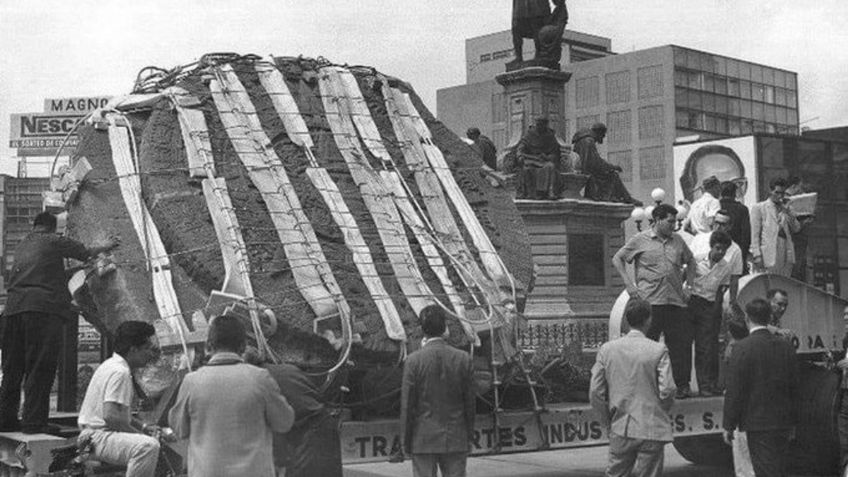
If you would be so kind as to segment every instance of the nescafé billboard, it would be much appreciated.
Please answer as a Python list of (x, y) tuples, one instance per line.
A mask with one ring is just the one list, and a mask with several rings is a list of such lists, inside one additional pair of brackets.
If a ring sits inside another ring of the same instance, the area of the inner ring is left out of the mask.
[(17, 149), (19, 156), (47, 156), (54, 155), (62, 145), (70, 151), (77, 145), (78, 139), (74, 130), (75, 125), (90, 111), (105, 106), (111, 97), (105, 96), (97, 97), (83, 97), (49, 98), (44, 101), (44, 112), (22, 113), (11, 114), (9, 147)]

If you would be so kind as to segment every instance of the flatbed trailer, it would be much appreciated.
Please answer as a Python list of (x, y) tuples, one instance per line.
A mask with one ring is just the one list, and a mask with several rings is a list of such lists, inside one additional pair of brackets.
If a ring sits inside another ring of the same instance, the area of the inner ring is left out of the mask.
[[(471, 454), (475, 456), (532, 452), (607, 445), (608, 435), (597, 412), (587, 403), (555, 403), (549, 405), (537, 415), (532, 411), (511, 410), (500, 412), (498, 429), (494, 429), (492, 414), (477, 414)], [(365, 421), (344, 421), (341, 426), (341, 453), (343, 464), (386, 462), (401, 447), (400, 426), (398, 419), (376, 419)], [(64, 438), (39, 434), (29, 436), (19, 433), (0, 433), (0, 475), (38, 475), (46, 471), (51, 459), (49, 450), (67, 444)], [(675, 439), (720, 434), (721, 428), (723, 397), (699, 397), (676, 401), (670, 412)], [(62, 413), (62, 424), (67, 425), (73, 420), (72, 414)]]
[[(535, 411), (503, 411), (499, 417), (499, 425), (495, 428), (491, 414), (477, 414), (475, 421), (475, 427), (471, 455), (486, 455), (541, 451), (604, 445), (608, 443), (608, 435), (599, 415), (588, 403), (558, 403), (548, 405), (540, 414), (538, 420)], [(347, 421), (342, 423), (341, 432), (342, 460), (344, 464), (353, 464), (385, 461), (401, 447), (400, 424), (397, 418), (365, 421)], [(723, 397), (699, 397), (676, 401), (670, 413), (675, 438), (721, 434)]]

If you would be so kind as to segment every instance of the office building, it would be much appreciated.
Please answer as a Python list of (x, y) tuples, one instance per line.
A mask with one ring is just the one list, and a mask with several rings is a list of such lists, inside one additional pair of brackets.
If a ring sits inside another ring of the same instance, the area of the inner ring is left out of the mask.
[[(565, 115), (556, 130), (568, 144), (575, 132), (599, 121), (607, 124), (608, 136), (600, 151), (609, 161), (623, 167), (622, 180), (635, 197), (647, 200), (653, 187), (661, 187), (670, 193), (674, 188), (672, 169), (672, 146), (678, 138), (694, 136), (701, 140), (757, 133), (769, 133), (797, 135), (799, 126), (797, 74), (786, 70), (672, 45), (663, 46), (621, 54), (611, 54), (609, 39), (567, 31), (563, 44), (580, 40), (580, 44), (564, 48), (563, 70), (573, 75), (565, 87)], [(499, 150), (507, 145), (506, 128), (507, 117), (514, 119), (504, 99), (502, 87), (496, 83), (494, 76), (504, 71), (504, 65), (512, 56), (501, 52), (509, 31), (466, 40), (468, 84), (437, 90), (437, 117), (460, 136), (469, 126), (475, 126), (492, 138)], [(485, 51), (500, 57), (485, 62)], [(525, 116), (523, 128), (528, 128), (530, 118)]]
[(49, 177), (14, 177), (2, 174), (0, 178), (0, 194), (3, 206), (0, 210), (2, 217), (2, 250), (0, 254), (3, 262), (2, 271), (2, 289), (4, 294), (14, 262), (14, 251), (17, 246), (32, 229), (32, 221), (35, 216), (42, 211), (42, 192), (49, 188)]

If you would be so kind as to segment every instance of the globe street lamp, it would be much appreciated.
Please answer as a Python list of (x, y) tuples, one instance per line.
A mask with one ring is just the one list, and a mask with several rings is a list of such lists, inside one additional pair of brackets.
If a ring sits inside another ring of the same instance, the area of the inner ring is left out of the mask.
[(661, 204), (665, 200), (666, 194), (666, 192), (661, 188), (656, 188), (651, 192), (651, 196), (654, 201), (657, 205)]
[[(653, 225), (652, 213), (656, 206), (663, 204), (666, 197), (666, 192), (661, 188), (655, 188), (651, 193), (651, 197), (656, 205), (651, 205), (644, 208), (640, 207), (635, 207), (631, 213), (631, 219), (635, 222), (638, 231), (642, 232), (642, 222), (647, 220), (649, 225)], [(676, 206), (677, 212), (676, 218), (677, 224), (675, 231), (679, 231), (682, 227), (683, 222), (689, 213), (689, 209), (683, 201), (679, 201), (681, 202)]]

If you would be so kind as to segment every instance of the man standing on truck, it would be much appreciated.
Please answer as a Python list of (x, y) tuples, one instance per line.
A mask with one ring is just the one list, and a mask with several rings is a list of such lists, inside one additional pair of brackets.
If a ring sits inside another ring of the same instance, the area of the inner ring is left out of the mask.
[(754, 267), (752, 271), (759, 272), (764, 271), (789, 277), (792, 272), (795, 261), (795, 254), (792, 234), (800, 231), (801, 227), (800, 223), (792, 212), (786, 205), (786, 191), (788, 184), (785, 179), (779, 178), (771, 181), (769, 198), (752, 206), (750, 211), (751, 227), (751, 256)]
[[(677, 399), (688, 398), (691, 393), (689, 385), (691, 374), (692, 346), (694, 323), (686, 308), (689, 293), (683, 288), (684, 265), (687, 283), (693, 283), (697, 264), (692, 253), (680, 235), (674, 232), (676, 222), (677, 210), (669, 204), (659, 204), (652, 212), (653, 223), (651, 228), (635, 235), (614, 255), (612, 262), (622, 278), (631, 298), (641, 298), (651, 304), (651, 326), (646, 330), (648, 339), (658, 340), (661, 334), (665, 334), (665, 342), (668, 347), (675, 380), (677, 384)], [(627, 263), (632, 263), (634, 271), (632, 275), (627, 270)]]
[[(695, 366), (700, 396), (713, 396), (719, 394), (718, 383), (718, 349), (722, 310), (721, 296), (732, 275), (741, 273), (741, 252), (737, 251), (736, 262), (727, 259), (728, 250), (734, 243), (725, 231), (717, 230), (709, 234), (702, 234), (696, 237), (709, 237), (708, 247), (694, 247), (694, 241), (692, 251), (697, 262), (695, 280), (689, 284), (691, 292), (688, 304), (688, 311), (694, 321), (695, 329)], [(717, 214), (716, 221), (722, 215)]]
[(94, 373), (87, 389), (77, 422), (81, 428), (80, 440), (90, 440), (93, 448), (91, 458), (98, 461), (127, 466), (126, 475), (130, 477), (151, 477), (155, 474), (160, 448), (159, 440), (145, 433), (156, 433), (156, 426), (137, 424), (140, 430), (133, 426), (131, 415), (134, 398), (133, 370), (140, 369), (157, 360), (160, 352), (155, 329), (150, 323), (139, 321), (127, 321), (119, 325), (114, 335), (114, 354), (100, 365)]
[[(57, 430), (48, 425), (50, 392), (53, 384), (61, 347), (63, 323), (67, 320), (76, 320), (77, 316), (71, 309), (71, 297), (67, 287), (64, 259), (71, 258), (81, 261), (116, 248), (120, 242), (110, 238), (105, 245), (88, 248), (80, 242), (56, 234), (57, 218), (49, 212), (42, 212), (35, 217), (32, 232), (25, 237), (15, 251), (7, 301), (3, 316), (5, 323), (2, 350), (2, 365), (3, 377), (0, 389), (0, 431), (14, 431), (21, 430), (25, 433), (53, 432)], [(21, 422), (17, 422), (22, 380), (25, 397)]]
[(438, 467), (444, 477), (464, 477), (466, 473), (466, 462), (474, 432), (475, 396), (472, 387), (472, 361), (468, 353), (449, 346), (443, 338), (446, 331), (445, 312), (438, 305), (429, 305), (420, 312), (421, 326), (425, 339), (421, 349), (411, 354), (406, 360), (403, 372), (400, 421), (404, 452), (412, 455), (414, 477), (436, 477)]
[[(731, 231), (735, 224), (729, 211), (723, 209), (717, 212), (713, 221), (710, 233), (696, 235), (689, 244), (690, 249), (695, 255), (708, 253), (710, 246), (710, 239), (713, 234), (718, 231), (728, 234), (731, 238), (731, 242), (724, 259), (732, 265), (732, 271), (731, 275), (737, 279), (742, 275), (744, 269), (742, 247), (732, 240), (732, 236)], [(730, 285), (729, 276), (723, 285)]]
[(715, 215), (719, 211), (721, 207), (719, 199), (721, 182), (713, 175), (704, 179), (702, 183), (702, 195), (691, 204), (691, 208), (684, 224), (685, 229), (690, 230), (693, 235), (710, 232)]
[(627, 304), (624, 315), (631, 329), (625, 336), (604, 344), (600, 349), (593, 367), (590, 388), (590, 402), (602, 417), (602, 421), (609, 431), (609, 465), (606, 470), (606, 476), (658, 476), (662, 474), (665, 444), (673, 440), (669, 412), (673, 403), (676, 387), (666, 346), (649, 339), (644, 335), (651, 322), (651, 305), (643, 299), (633, 298)]
[(721, 183), (721, 195), (720, 200), (721, 210), (726, 211), (730, 217), (731, 223), (729, 233), (735, 244), (739, 246), (742, 252), (743, 271), (742, 275), (748, 274), (748, 258), (750, 251), (751, 234), (750, 223), (750, 216), (748, 207), (741, 203), (736, 199), (738, 187), (736, 183), (732, 181), (726, 181)]
[(755, 474), (759, 477), (780, 477), (786, 475), (786, 457), (789, 442), (797, 422), (798, 390), (798, 367), (793, 346), (786, 340), (770, 332), (767, 327), (771, 316), (770, 304), (764, 299), (755, 299), (746, 305), (746, 322), (751, 335), (737, 343), (731, 356), (723, 413), (724, 441), (731, 446), (736, 429), (746, 432), (748, 445)]

